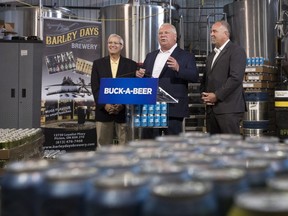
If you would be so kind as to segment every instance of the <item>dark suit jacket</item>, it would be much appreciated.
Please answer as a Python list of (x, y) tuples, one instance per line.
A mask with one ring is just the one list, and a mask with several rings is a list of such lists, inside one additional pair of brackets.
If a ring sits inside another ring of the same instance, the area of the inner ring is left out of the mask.
[[(177, 46), (171, 55), (176, 59), (180, 67), (178, 72), (171, 70), (166, 63), (159, 77), (159, 86), (163, 88), (167, 92), (176, 99), (180, 101), (177, 103), (169, 104), (169, 108), (168, 112), (170, 117), (185, 117), (189, 116), (188, 97), (188, 82), (198, 82), (198, 73), (197, 69), (194, 55), (186, 51), (185, 51), (178, 47)], [(159, 50), (148, 53), (142, 66), (146, 69), (145, 73), (145, 77), (151, 77), (155, 60)]]
[(245, 72), (246, 64), (246, 55), (245, 50), (241, 47), (229, 41), (217, 58), (214, 63), (212, 69), (211, 66), (213, 59), (215, 53), (213, 52), (207, 57), (206, 68), (201, 85), (201, 90), (205, 92), (214, 92), (216, 95), (218, 100), (214, 106), (211, 106), (215, 114), (234, 113), (245, 112), (245, 104), (243, 86), (243, 80)]
[[(93, 63), (91, 78), (91, 85), (92, 91), (96, 105), (96, 109), (95, 118), (96, 121), (107, 122), (114, 121), (118, 123), (123, 123), (126, 121), (125, 116), (125, 109), (124, 109), (117, 115), (113, 115), (108, 114), (104, 108), (105, 104), (99, 104), (98, 101), (99, 92), (100, 84), (100, 79), (103, 78), (112, 78), (112, 72), (110, 62), (110, 58), (111, 57), (107, 56), (106, 57), (95, 60)], [(136, 73), (137, 66), (136, 62), (130, 59), (120, 56), (120, 57), (116, 78), (119, 77), (134, 77), (135, 71)]]

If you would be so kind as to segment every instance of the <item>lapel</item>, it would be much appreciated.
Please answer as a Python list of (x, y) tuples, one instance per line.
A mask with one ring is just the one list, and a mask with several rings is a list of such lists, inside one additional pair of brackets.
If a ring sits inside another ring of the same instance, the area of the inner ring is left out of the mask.
[(110, 61), (110, 57), (108, 56), (105, 58), (104, 59), (103, 65), (104, 71), (104, 72), (106, 75), (106, 77), (112, 78), (112, 71)]
[(121, 55), (120, 57), (118, 67), (116, 75), (116, 78), (123, 75), (121, 74), (122, 72), (127, 73), (124, 69), (123, 71), (123, 68), (125, 65), (123, 61), (123, 59)]
[(146, 74), (151, 77), (152, 77), (153, 69), (156, 58), (160, 50), (153, 52), (149, 60), (150, 61), (147, 61), (146, 67), (146, 71), (148, 71), (152, 73), (150, 74)]
[[(231, 41), (229, 41), (224, 48), (220, 53), (215, 60), (215, 61), (211, 69), (211, 72), (219, 60), (224, 54), (225, 56), (225, 52), (226, 53), (228, 48), (229, 48)], [(210, 66), (212, 63), (213, 58), (212, 58)], [(213, 56), (214, 58), (214, 55)]]
[(210, 72), (212, 70), (211, 65), (214, 57), (216, 53), (214, 52), (216, 51), (213, 51), (208, 55), (206, 64), (208, 69), (209, 70), (206, 72)]

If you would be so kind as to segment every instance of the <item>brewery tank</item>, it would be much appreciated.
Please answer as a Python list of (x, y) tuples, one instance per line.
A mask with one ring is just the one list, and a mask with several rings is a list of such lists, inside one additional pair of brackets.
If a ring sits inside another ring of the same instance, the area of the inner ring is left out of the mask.
[[(106, 47), (108, 36), (113, 33), (120, 35), (124, 41), (124, 47), (122, 51), (122, 55), (128, 58), (130, 58), (138, 62), (143, 62), (147, 53), (159, 48), (158, 41), (158, 30), (161, 24), (167, 22), (171, 22), (176, 28), (178, 32), (178, 39), (179, 37), (180, 17), (177, 11), (173, 5), (165, 4), (150, 4), (146, 3), (137, 5), (131, 3), (107, 6), (100, 9), (100, 17), (102, 21), (102, 27), (103, 31), (102, 44)], [(104, 56), (108, 54), (107, 50), (104, 47), (102, 55)]]
[(267, 59), (272, 62), (276, 61), (275, 60), (276, 52), (276, 32), (275, 27), (277, 19), (278, 0), (238, 0), (224, 6), (224, 11), (227, 15), (227, 20), (231, 27), (231, 40), (238, 43), (240, 45), (245, 49), (248, 57), (263, 57)]
[(43, 32), (41, 26), (41, 22), (40, 18), (42, 13), (42, 17), (49, 18), (65, 18), (69, 19), (71, 18), (75, 18), (75, 15), (71, 11), (67, 9), (62, 7), (56, 8), (50, 8), (44, 7), (41, 9), (37, 6), (33, 7), (6, 7), (0, 8), (0, 20), (4, 20), (8, 23), (14, 23), (14, 31), (20, 36), (37, 36), (43, 39)]

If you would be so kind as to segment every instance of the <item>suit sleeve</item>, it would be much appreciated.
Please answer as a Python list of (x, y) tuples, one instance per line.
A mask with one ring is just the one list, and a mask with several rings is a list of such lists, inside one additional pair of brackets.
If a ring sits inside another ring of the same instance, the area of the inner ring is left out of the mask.
[(179, 65), (178, 77), (185, 80), (192, 82), (198, 82), (199, 80), (199, 75), (194, 55), (185, 51), (182, 51), (183, 54), (176, 58), (177, 61)]
[(99, 92), (100, 84), (99, 69), (98, 64), (99, 64), (97, 60), (96, 59), (93, 63), (91, 77), (91, 85), (92, 93), (94, 98), (95, 104), (97, 104), (98, 108), (100, 106), (101, 108), (105, 106), (106, 105), (100, 105), (98, 104)]

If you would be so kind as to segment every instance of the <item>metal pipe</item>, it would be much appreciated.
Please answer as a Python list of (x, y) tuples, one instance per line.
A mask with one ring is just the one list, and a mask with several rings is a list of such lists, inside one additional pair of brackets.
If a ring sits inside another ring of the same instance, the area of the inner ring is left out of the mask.
[(171, 25), (172, 21), (172, 0), (170, 0), (169, 5), (170, 3), (169, 14), (169, 22)]

